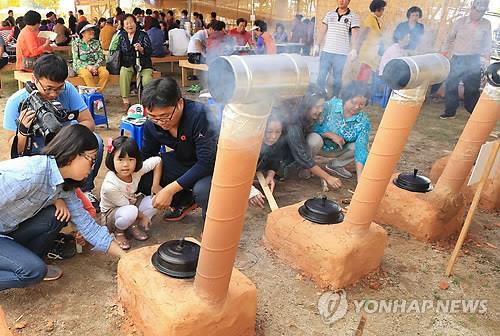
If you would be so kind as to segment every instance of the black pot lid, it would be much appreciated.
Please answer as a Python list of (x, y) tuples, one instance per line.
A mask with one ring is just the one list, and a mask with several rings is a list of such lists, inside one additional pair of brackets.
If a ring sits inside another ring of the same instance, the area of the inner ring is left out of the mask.
[(399, 174), (397, 178), (393, 181), (395, 185), (402, 189), (413, 192), (421, 192), (423, 193), (431, 191), (433, 187), (430, 179), (422, 175), (418, 175), (418, 169), (414, 169), (413, 173), (408, 172)]
[(319, 224), (335, 224), (343, 222), (344, 216), (341, 207), (335, 202), (331, 200), (328, 200), (326, 196), (321, 197), (323, 198), (312, 198), (306, 201), (303, 206), (299, 207), (299, 214), (304, 218), (312, 222)]
[(157, 251), (153, 255), (151, 261), (155, 268), (162, 273), (177, 278), (192, 278), (196, 273), (196, 269), (200, 250), (200, 246), (192, 242), (182, 239), (178, 240), (174, 240), (168, 241), (160, 245)]

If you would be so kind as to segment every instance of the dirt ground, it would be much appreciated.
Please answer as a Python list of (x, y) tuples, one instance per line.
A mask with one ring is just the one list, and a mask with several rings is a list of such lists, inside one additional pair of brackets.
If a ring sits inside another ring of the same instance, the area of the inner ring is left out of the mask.
[[(455, 268), (455, 275), (448, 279), (449, 287), (446, 291), (439, 288), (456, 237), (444, 242), (428, 244), (417, 241), (406, 233), (387, 226), (389, 239), (381, 269), (367, 278), (346, 289), (349, 307), (345, 317), (332, 325), (323, 324), (317, 305), (318, 299), (322, 292), (313, 283), (267, 252), (261, 244), (268, 210), (249, 209), (238, 255), (236, 266), (256, 284), (258, 296), (256, 335), (353, 335), (361, 316), (355, 310), (354, 300), (385, 299), (425, 300), (466, 299), (487, 300), (487, 312), (483, 314), (448, 314), (429, 312), (423, 314), (377, 313), (368, 315), (364, 335), (500, 335), (500, 250), (494, 247), (500, 247), (500, 219), (497, 213), (477, 212), (467, 242)], [(74, 258), (56, 263), (64, 270), (64, 276), (58, 281), (43, 284), (30, 288), (0, 291), (0, 303), (5, 309), (9, 325), (13, 326), (16, 320), (26, 323), (25, 327), (14, 331), (16, 335), (139, 335), (126, 318), (116, 296), (116, 259), (86, 250)], [(425, 174), (429, 174), (432, 163), (452, 150), (468, 117), (468, 113), (460, 108), (457, 119), (443, 121), (438, 118), (444, 104), (431, 102), (425, 104), (398, 166), (399, 171), (417, 168)], [(200, 237), (202, 224), (199, 209), (178, 223), (167, 223), (155, 218), (151, 238), (143, 243), (133, 242), (133, 248), (159, 243), (185, 236)], [(279, 206), (285, 206), (322, 193), (319, 179), (303, 180), (292, 178), (278, 184), (276, 194)], [(117, 89), (110, 89), (106, 101), (112, 129), (97, 128), (103, 138), (117, 135), (121, 106)], [(342, 191), (327, 192), (329, 198), (339, 200), (352, 196), (346, 188), (354, 189), (354, 181), (345, 179)], [(2, 119), (6, 98), (14, 92), (14, 82), (9, 79), (0, 99), (0, 114)], [(375, 131), (382, 114), (380, 107), (368, 106)], [(5, 133), (0, 131), (1, 159), (6, 159), (9, 154)], [(100, 170), (97, 186), (99, 187), (106, 170), (104, 166)]]

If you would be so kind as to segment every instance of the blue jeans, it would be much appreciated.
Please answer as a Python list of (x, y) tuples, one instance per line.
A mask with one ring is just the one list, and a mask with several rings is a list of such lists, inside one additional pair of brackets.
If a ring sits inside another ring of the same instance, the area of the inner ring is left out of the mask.
[(326, 89), (326, 80), (329, 73), (333, 67), (333, 82), (332, 95), (338, 97), (342, 86), (342, 80), (343, 72), (347, 57), (346, 55), (336, 54), (326, 52), (322, 51), (320, 55), (320, 61), (319, 72), (317, 81), (317, 85), (322, 89)]
[[(191, 190), (183, 189), (175, 194), (172, 200), (172, 207), (178, 207), (188, 205), (194, 200), (198, 206), (202, 209), (202, 216), (205, 220), (211, 186), (212, 176), (206, 176), (196, 182)], [(164, 187), (176, 180), (191, 168), (183, 165), (175, 159), (175, 152), (171, 152), (162, 154), (162, 161), (163, 167), (160, 185)], [(148, 174), (143, 175), (139, 184), (138, 191), (146, 195), (150, 195), (153, 178), (153, 172), (146, 173)]]
[(29, 286), (37, 283), (43, 280), (47, 270), (46, 265), (43, 260), (53, 244), (56, 237), (64, 224), (55, 218), (55, 206), (48, 206), (40, 211), (33, 217), (19, 224), (19, 227), (14, 231), (0, 236), (0, 290), (4, 290), (10, 288), (20, 288)]
[(84, 192), (89, 192), (93, 190), (95, 186), (94, 181), (97, 176), (103, 159), (103, 155), (104, 147), (102, 138), (96, 133), (94, 133), (98, 141), (98, 150), (96, 156), (96, 160), (94, 165), (91, 171), (87, 177), (84, 183), (80, 189)]

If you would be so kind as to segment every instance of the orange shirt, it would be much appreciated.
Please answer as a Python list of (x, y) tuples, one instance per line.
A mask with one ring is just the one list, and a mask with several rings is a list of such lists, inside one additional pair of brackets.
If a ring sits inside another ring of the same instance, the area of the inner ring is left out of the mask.
[(38, 37), (38, 31), (33, 31), (28, 25), (22, 29), (18, 37), (16, 47), (16, 70), (23, 70), (23, 57), (37, 57), (41, 55), (45, 52), (52, 52), (52, 48), (50, 46), (44, 47), (44, 44), (46, 39)]
[(78, 21), (78, 23), (82, 22), (87, 21), (86, 17), (83, 15), (79, 15), (77, 23)]
[(277, 54), (277, 48), (274, 40), (272, 36), (272, 35), (267, 32), (262, 33), (262, 37), (264, 41), (264, 45), (266, 50), (266, 54)]

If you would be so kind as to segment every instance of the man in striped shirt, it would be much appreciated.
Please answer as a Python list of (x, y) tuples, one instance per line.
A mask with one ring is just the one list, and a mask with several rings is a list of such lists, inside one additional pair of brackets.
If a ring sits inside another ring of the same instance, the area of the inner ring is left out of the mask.
[(317, 83), (321, 88), (325, 89), (327, 75), (333, 67), (333, 79), (334, 81), (332, 93), (333, 96), (338, 96), (342, 85), (342, 77), (344, 66), (349, 55), (352, 61), (357, 57), (357, 53), (354, 48), (357, 39), (360, 26), (360, 20), (359, 15), (351, 11), (348, 6), (351, 0), (337, 0), (338, 6), (336, 10), (328, 12), (324, 18), (321, 25), (318, 30), (317, 44), (315, 47), (315, 55), (324, 41), (324, 45), (320, 55), (320, 68)]

